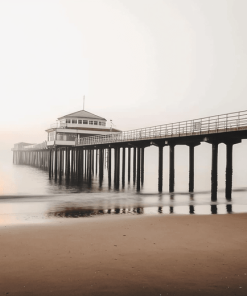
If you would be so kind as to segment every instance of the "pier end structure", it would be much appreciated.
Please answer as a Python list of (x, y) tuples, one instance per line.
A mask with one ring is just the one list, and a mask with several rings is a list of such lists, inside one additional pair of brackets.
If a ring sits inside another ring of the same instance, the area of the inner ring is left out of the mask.
[(121, 132), (121, 131), (106, 125), (107, 121), (105, 118), (99, 116), (85, 110), (81, 110), (76, 112), (68, 114), (58, 118), (56, 123), (53, 124), (46, 130), (47, 134), (47, 147), (62, 146), (75, 146), (75, 143), (88, 136), (105, 135), (109, 133), (117, 133)]

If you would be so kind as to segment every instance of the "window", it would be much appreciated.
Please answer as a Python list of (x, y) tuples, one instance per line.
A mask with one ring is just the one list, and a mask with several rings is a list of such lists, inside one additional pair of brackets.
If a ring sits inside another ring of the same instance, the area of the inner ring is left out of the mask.
[(72, 124), (77, 124), (77, 120), (73, 119), (72, 120)]
[(93, 125), (93, 121), (89, 121), (89, 124), (92, 125)]
[(101, 123), (102, 126), (106, 126), (106, 123), (104, 122)]
[(54, 132), (50, 132), (49, 135), (48, 141), (54, 141), (55, 139), (55, 137), (56, 133)]
[(94, 125), (98, 125), (98, 122), (96, 121), (94, 121)]
[(78, 124), (82, 124), (82, 120), (78, 120)]
[(75, 141), (76, 137), (77, 139), (77, 134), (67, 133), (58, 133), (57, 136), (57, 140), (64, 141)]
[(99, 126), (100, 125), (103, 123), (99, 122)]
[(70, 123), (71, 122), (70, 119), (66, 119), (66, 123)]
[(83, 120), (83, 124), (88, 124), (88, 120)]

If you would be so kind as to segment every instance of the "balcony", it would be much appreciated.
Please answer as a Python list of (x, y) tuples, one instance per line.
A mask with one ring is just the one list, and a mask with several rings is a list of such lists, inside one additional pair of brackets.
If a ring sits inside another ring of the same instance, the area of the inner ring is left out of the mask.
[(51, 123), (50, 128), (66, 128), (67, 126), (67, 124), (65, 123), (57, 122), (52, 124)]

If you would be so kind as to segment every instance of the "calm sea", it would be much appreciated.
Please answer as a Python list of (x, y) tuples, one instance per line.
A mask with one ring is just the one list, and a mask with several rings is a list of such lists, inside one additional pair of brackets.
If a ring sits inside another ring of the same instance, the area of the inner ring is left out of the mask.
[(48, 222), (54, 219), (71, 218), (91, 218), (99, 215), (103, 216), (116, 215), (168, 215), (181, 214), (185, 215), (202, 214), (230, 214), (247, 212), (247, 146), (245, 142), (234, 147), (234, 168), (232, 201), (227, 201), (225, 197), (225, 145), (219, 145), (219, 164), (218, 197), (217, 202), (211, 202), (210, 182), (211, 158), (211, 145), (203, 144), (195, 149), (195, 190), (193, 194), (188, 193), (188, 146), (177, 146), (175, 153), (175, 191), (172, 195), (168, 192), (169, 168), (168, 148), (164, 148), (163, 194), (158, 193), (158, 152), (156, 147), (145, 148), (145, 165), (144, 182), (140, 192), (136, 191), (131, 166), (131, 183), (127, 183), (127, 156), (126, 160), (126, 171), (125, 184), (123, 185), (120, 177), (120, 186), (118, 190), (114, 189), (113, 177), (114, 171), (112, 166), (112, 186), (108, 187), (108, 172), (105, 167), (103, 183), (100, 187), (98, 176), (94, 175), (91, 184), (84, 180), (78, 184), (73, 178), (69, 183), (64, 180), (60, 183), (49, 179), (47, 171), (24, 165), (12, 165), (12, 154), (9, 150), (1, 152), (0, 157), (0, 226), (15, 224)]

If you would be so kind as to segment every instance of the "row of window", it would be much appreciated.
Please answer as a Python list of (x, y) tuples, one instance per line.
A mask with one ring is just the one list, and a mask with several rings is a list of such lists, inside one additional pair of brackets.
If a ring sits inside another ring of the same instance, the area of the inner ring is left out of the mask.
[(73, 120), (69, 119), (66, 119), (66, 123), (79, 124), (85, 124), (94, 125), (98, 125), (105, 126), (106, 124), (105, 122), (97, 121), (83, 120), (71, 119)]

